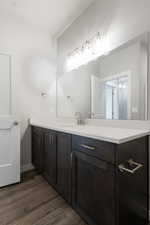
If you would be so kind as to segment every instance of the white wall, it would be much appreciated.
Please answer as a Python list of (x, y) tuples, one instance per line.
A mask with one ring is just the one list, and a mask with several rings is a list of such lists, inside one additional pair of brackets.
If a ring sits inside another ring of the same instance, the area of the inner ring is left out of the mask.
[[(0, 16), (0, 53), (7, 53), (13, 56), (12, 67), (12, 111), (15, 116), (21, 121), (21, 163), (24, 167), (29, 164), (31, 159), (30, 138), (28, 126), (28, 118), (33, 116), (50, 117), (55, 117), (55, 101), (56, 97), (55, 92), (55, 88), (53, 87), (55, 83), (56, 69), (55, 65), (56, 61), (56, 53), (55, 44), (52, 40), (48, 33), (44, 33), (41, 31), (37, 30), (33, 27), (26, 24), (23, 24), (16, 20), (8, 17), (4, 17)], [(39, 93), (49, 87), (45, 87), (44, 79), (48, 80), (49, 78), (50, 96), (43, 99)], [(43, 90), (41, 88), (42, 86)]]
[(75, 48), (79, 46), (86, 40), (92, 37), (96, 32), (100, 31), (109, 33), (110, 43), (110, 48), (113, 48), (142, 33), (146, 30), (150, 29), (149, 11), (150, 5), (150, 0), (131, 0), (133, 1), (127, 0), (126, 1), (120, 0), (97, 0), (67, 29), (59, 38), (58, 43), (59, 48), (61, 51), (61, 55), (65, 56), (67, 52), (69, 52)]

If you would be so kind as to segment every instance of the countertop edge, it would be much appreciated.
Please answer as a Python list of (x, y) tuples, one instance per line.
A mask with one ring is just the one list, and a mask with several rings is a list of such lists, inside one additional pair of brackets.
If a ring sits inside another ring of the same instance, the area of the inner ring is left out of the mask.
[(150, 134), (150, 131), (141, 131), (141, 134), (134, 135), (127, 138), (117, 139), (113, 138), (113, 139), (106, 137), (106, 138), (102, 136), (99, 136), (87, 134), (83, 132), (79, 131), (80, 132), (76, 131), (72, 131), (67, 129), (61, 128), (60, 127), (58, 128), (51, 125), (45, 126), (47, 125), (39, 124), (41, 123), (30, 122), (30, 125), (33, 126), (41, 127), (42, 128), (54, 130), (60, 132), (58, 131), (65, 133), (76, 135), (82, 136), (85, 137), (92, 138), (98, 140), (109, 142), (115, 144), (121, 144), (137, 139), (142, 137), (147, 136)]

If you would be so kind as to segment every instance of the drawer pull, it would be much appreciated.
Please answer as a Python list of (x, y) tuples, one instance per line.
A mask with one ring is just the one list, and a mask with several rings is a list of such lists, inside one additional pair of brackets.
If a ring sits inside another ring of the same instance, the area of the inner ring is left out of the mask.
[(81, 147), (91, 150), (95, 150), (95, 147), (93, 147), (86, 145), (82, 144)]
[(135, 162), (131, 159), (129, 159), (128, 162), (129, 166), (135, 166), (135, 168), (131, 169), (126, 168), (123, 164), (120, 164), (119, 167), (120, 172), (127, 172), (133, 174), (142, 167), (143, 167), (143, 165), (139, 163)]

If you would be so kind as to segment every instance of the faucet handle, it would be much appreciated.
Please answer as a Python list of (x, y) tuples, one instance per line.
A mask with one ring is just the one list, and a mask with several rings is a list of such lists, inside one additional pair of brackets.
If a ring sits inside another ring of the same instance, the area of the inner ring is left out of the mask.
[(79, 117), (78, 118), (80, 117), (81, 119), (82, 114), (81, 116), (81, 112), (75, 112), (75, 117)]
[(82, 116), (82, 113), (80, 112), (76, 112), (75, 115), (77, 122), (78, 125), (84, 124), (84, 120)]

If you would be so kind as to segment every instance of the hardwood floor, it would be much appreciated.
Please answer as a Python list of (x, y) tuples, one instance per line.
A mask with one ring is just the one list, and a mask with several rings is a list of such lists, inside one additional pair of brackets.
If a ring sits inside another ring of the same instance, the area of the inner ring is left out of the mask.
[(29, 177), (25, 176), (22, 183), (3, 188), (0, 189), (0, 225), (87, 225), (74, 211), (57, 193), (42, 177), (33, 173)]

